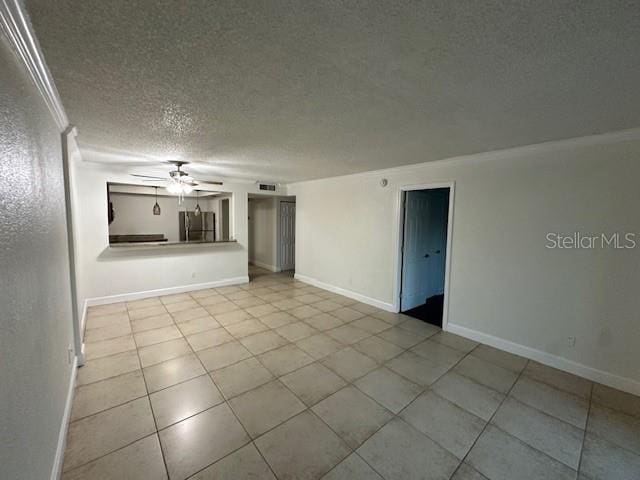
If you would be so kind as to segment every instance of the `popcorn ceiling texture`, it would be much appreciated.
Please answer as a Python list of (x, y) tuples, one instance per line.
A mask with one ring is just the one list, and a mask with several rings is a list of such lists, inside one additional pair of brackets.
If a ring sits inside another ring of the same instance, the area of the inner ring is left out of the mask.
[(634, 2), (545, 0), (537, 2), (450, 0), (427, 1), (209, 1), (176, 1), (28, 0), (27, 7), (71, 121), (79, 127), (79, 141), (83, 150), (106, 162), (144, 158), (182, 158), (202, 163), (201, 170), (216, 175), (292, 181), (343, 174), (640, 126), (640, 48), (640, 10)]

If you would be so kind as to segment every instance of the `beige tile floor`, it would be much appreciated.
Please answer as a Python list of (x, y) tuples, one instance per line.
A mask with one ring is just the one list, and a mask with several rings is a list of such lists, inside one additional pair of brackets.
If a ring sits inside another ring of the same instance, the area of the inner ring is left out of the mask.
[(289, 276), (251, 268), (251, 283), (90, 308), (86, 333), (87, 364), (79, 370), (64, 465), (64, 479), (350, 479), (453, 479), (457, 480), (570, 479), (640, 479), (640, 399), (448, 333), (403, 315), (391, 314), (294, 280)]

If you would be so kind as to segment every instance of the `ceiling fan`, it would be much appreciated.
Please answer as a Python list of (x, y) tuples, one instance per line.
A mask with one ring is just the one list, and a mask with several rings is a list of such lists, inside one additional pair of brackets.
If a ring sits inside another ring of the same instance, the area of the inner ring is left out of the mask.
[(169, 178), (137, 174), (131, 174), (131, 176), (142, 178), (142, 181), (155, 182), (168, 182), (166, 188), (169, 193), (175, 194), (180, 196), (187, 195), (192, 192), (195, 187), (201, 184), (219, 185), (223, 185), (223, 182), (217, 181), (207, 181), (199, 180), (197, 181), (181, 168), (184, 165), (188, 164), (190, 162), (177, 160), (170, 160), (166, 162), (175, 166), (175, 170), (169, 171)]

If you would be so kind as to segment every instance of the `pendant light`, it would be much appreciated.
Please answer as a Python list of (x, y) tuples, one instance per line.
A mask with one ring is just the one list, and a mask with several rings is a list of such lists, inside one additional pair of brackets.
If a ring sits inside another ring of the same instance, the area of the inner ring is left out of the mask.
[(161, 213), (161, 209), (157, 201), (157, 188), (159, 187), (155, 187), (155, 204), (153, 207), (153, 215), (160, 215)]
[(196, 189), (196, 204), (194, 212), (195, 216), (199, 216), (201, 212), (201, 209), (199, 205), (198, 198), (198, 192)]

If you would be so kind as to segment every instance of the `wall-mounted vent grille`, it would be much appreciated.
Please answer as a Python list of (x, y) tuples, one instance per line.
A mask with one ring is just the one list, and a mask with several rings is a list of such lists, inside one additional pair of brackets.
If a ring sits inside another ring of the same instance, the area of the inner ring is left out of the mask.
[(275, 191), (276, 189), (276, 185), (274, 184), (259, 184), (259, 189), (262, 190), (271, 191)]

